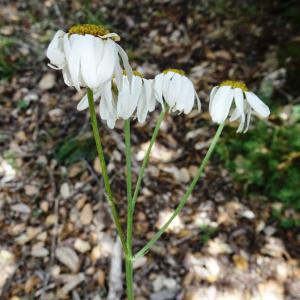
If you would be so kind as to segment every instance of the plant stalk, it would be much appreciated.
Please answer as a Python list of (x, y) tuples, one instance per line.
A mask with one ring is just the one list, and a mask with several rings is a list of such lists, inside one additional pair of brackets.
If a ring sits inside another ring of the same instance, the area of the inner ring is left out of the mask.
[(103, 149), (100, 136), (98, 127), (96, 114), (95, 109), (93, 91), (88, 87), (87, 91), (89, 106), (91, 122), (94, 137), (97, 150), (98, 156), (100, 162), (102, 173), (108, 201), (111, 211), (113, 220), (120, 238), (123, 250), (126, 256), (127, 254), (127, 250), (125, 236), (121, 225), (119, 216), (114, 201), (113, 196), (110, 185), (109, 180), (106, 163), (105, 161)]
[(128, 300), (132, 300), (134, 298), (133, 285), (133, 276), (132, 253), (132, 242), (133, 220), (133, 212), (132, 189), (132, 181), (131, 176), (132, 172), (131, 163), (131, 153), (130, 132), (130, 119), (125, 120), (124, 126), (125, 140), (125, 145), (126, 167), (126, 173), (127, 195), (127, 200), (128, 204), (127, 211), (127, 234), (126, 238), (127, 254), (125, 258), (126, 279), (127, 297)]
[(205, 156), (198, 169), (198, 171), (196, 175), (183, 196), (180, 201), (179, 204), (171, 216), (168, 220), (161, 228), (144, 247), (135, 254), (133, 258), (134, 259), (144, 256), (151, 248), (154, 244), (161, 236), (166, 230), (170, 224), (174, 219), (180, 212), (186, 203), (195, 187), (199, 180), (203, 174), (204, 169), (206, 166), (218, 141), (224, 127), (224, 123), (221, 123), (219, 126), (210, 146)]

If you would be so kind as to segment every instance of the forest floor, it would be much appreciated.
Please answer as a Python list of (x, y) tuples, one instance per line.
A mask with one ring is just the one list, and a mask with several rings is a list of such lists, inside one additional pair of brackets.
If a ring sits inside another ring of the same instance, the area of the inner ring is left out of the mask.
[[(166, 219), (184, 192), (207, 149), (216, 127), (210, 120), (207, 110), (209, 90), (221, 81), (230, 78), (244, 79), (255, 92), (266, 76), (278, 81), (280, 67), (276, 52), (281, 45), (296, 36), (296, 29), (284, 13), (288, 5), (293, 5), (298, 1), (273, 1), (273, 5), (257, 4), (254, 0), (235, 8), (234, 1), (218, 1), (213, 6), (210, 1), (100, 1), (86, 1), (86, 6), (77, 1), (0, 1), (0, 47), (5, 48), (0, 54), (0, 200), (0, 299), (16, 300), (21, 299), (72, 299), (77, 300), (126, 299), (122, 276), (111, 262), (112, 257), (118, 262), (121, 258), (115, 231), (110, 217), (90, 129), (88, 111), (78, 112), (75, 107), (85, 91), (78, 92), (65, 86), (60, 72), (48, 69), (45, 49), (57, 29), (66, 29), (75, 23), (105, 23), (121, 36), (121, 45), (128, 52), (132, 66), (149, 78), (166, 68), (182, 68), (193, 81), (203, 104), (203, 114), (177, 115), (169, 114), (164, 121), (145, 176), (136, 209), (134, 231), (134, 250), (139, 250)], [(298, 227), (284, 228), (271, 217), (274, 210), (282, 208), (282, 203), (261, 195), (244, 193), (242, 187), (235, 182), (221, 159), (215, 155), (185, 208), (166, 233), (149, 253), (135, 263), (135, 299), (168, 300), (176, 299), (235, 300), (293, 300), (300, 299), (300, 236)], [(102, 125), (101, 130), (112, 186), (123, 223), (126, 217), (126, 185), (124, 181), (124, 139), (122, 122), (118, 122), (114, 131)], [(139, 168), (158, 115), (158, 109), (149, 116), (146, 124), (132, 123), (133, 180), (136, 181)], [(283, 213), (299, 219), (299, 212), (287, 208)], [(285, 96), (282, 105), (296, 97), (283, 90)], [(270, 124), (277, 121), (271, 115)]]

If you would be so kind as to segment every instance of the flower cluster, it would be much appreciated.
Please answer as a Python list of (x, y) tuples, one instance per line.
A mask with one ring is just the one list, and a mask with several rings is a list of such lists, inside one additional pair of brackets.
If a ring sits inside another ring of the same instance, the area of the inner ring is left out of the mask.
[[(167, 108), (170, 112), (183, 112), (187, 114), (191, 112), (196, 100), (198, 109), (200, 112), (201, 104), (192, 82), (185, 75), (184, 71), (176, 69), (168, 69), (157, 75), (152, 79), (145, 79), (142, 74), (131, 69), (126, 52), (117, 43), (121, 38), (115, 33), (110, 33), (104, 26), (85, 24), (71, 27), (67, 33), (61, 30), (57, 31), (47, 49), (47, 55), (50, 61), (49, 66), (55, 69), (62, 70), (64, 80), (67, 85), (74, 87), (78, 90), (82, 87), (90, 88), (93, 92), (95, 101), (100, 100), (99, 113), (101, 118), (106, 121), (109, 128), (114, 128), (117, 119), (128, 119), (136, 115), (139, 122), (145, 122), (148, 113), (154, 110), (157, 102), (161, 104), (163, 110)], [(228, 80), (213, 88), (210, 94), (209, 111), (213, 121), (220, 124), (224, 122), (230, 116), (229, 121), (239, 120), (240, 124), (237, 131), (244, 132), (248, 130), (251, 116), (253, 112), (264, 118), (268, 117), (270, 113), (269, 109), (254, 93), (250, 92), (243, 82)], [(89, 107), (87, 95), (78, 103), (77, 110), (83, 110)]]

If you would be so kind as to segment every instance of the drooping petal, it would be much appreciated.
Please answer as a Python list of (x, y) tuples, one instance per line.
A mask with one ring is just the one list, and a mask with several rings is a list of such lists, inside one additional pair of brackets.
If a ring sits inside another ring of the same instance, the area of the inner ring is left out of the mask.
[(118, 116), (122, 117), (120, 118), (126, 119), (130, 118), (137, 107), (137, 104), (142, 92), (142, 78), (138, 76), (133, 76), (131, 89), (130, 86), (129, 81), (126, 76), (124, 76), (125, 78), (123, 82), (123, 89), (119, 92), (117, 106), (117, 110)]
[(227, 117), (229, 113), (230, 109), (233, 99), (233, 90), (231, 87), (227, 86), (223, 86), (218, 89), (212, 100), (210, 113), (213, 121), (217, 123), (221, 123), (224, 122)]
[(114, 128), (116, 120), (117, 120), (117, 112), (114, 100), (113, 101), (113, 96), (111, 86), (111, 81), (108, 81), (103, 87), (103, 91), (101, 94), (101, 98), (99, 108), (100, 117), (107, 122), (108, 127), (112, 129)]
[(65, 64), (65, 55), (63, 47), (63, 40), (65, 33), (64, 31), (60, 30), (58, 30), (55, 34), (47, 49), (46, 54), (50, 61), (52, 65), (56, 66), (59, 69), (63, 68)]
[(117, 44), (113, 41), (109, 39), (104, 41), (104, 43), (103, 56), (100, 64), (98, 64), (97, 69), (97, 83), (98, 85), (106, 81), (111, 79), (114, 71), (115, 69), (116, 60), (118, 59), (117, 54)]
[(129, 63), (129, 60), (127, 54), (120, 45), (116, 44), (118, 48), (118, 52), (122, 60), (124, 68), (126, 72), (128, 79), (131, 87), (133, 76), (133, 74), (132, 69)]
[[(184, 99), (181, 99), (182, 85), (183, 80), (184, 82), (184, 77), (181, 75), (174, 73), (170, 80), (166, 75), (165, 80), (165, 88), (168, 90), (164, 93), (166, 93), (167, 102), (171, 109), (173, 106), (176, 110), (178, 107), (178, 101), (183, 100), (184, 102)], [(169, 82), (168, 86), (167, 87), (167, 82)]]
[(242, 119), (246, 118), (245, 117), (244, 110), (244, 100), (243, 91), (239, 88), (234, 88), (233, 91), (234, 95), (234, 99), (237, 110)]
[(252, 110), (249, 106), (247, 109), (246, 116), (247, 122), (246, 127), (244, 131), (245, 134), (247, 131), (248, 131), (251, 119)]
[(68, 67), (72, 81), (72, 86), (73, 86), (78, 90), (80, 90), (79, 74), (80, 68), (80, 59), (81, 43), (81, 39), (83, 37), (77, 34), (70, 35), (70, 39), (66, 33), (64, 36), (64, 47), (68, 64)]
[(123, 80), (122, 69), (118, 60), (117, 59), (114, 72), (116, 85), (117, 85), (118, 91), (122, 90), (123, 82)]
[(171, 72), (166, 73), (168, 74), (163, 74), (163, 82), (162, 87), (163, 97), (165, 101), (171, 109), (172, 109), (176, 102), (175, 103), (175, 99), (170, 96), (171, 89), (170, 91), (170, 85), (173, 79), (174, 75), (178, 75), (178, 74)]
[(69, 70), (67, 64), (62, 70), (63, 77), (64, 81), (67, 86), (71, 86), (73, 85), (72, 82)]
[(187, 78), (182, 76), (181, 82), (181, 86), (178, 98), (177, 97), (176, 108), (177, 110), (182, 111), (184, 110), (185, 106), (186, 97), (188, 96), (190, 92), (189, 91), (190, 86), (189, 81)]
[[(80, 101), (77, 105), (77, 110), (80, 111), (84, 110), (89, 107), (89, 105), (88, 98), (87, 93)], [(101, 89), (100, 89), (98, 90), (97, 90), (93, 92), (94, 94), (94, 102), (95, 102), (100, 98), (101, 94)]]
[(209, 113), (211, 113), (211, 109), (212, 103), (214, 99), (214, 97), (216, 93), (219, 88), (219, 86), (215, 86), (211, 91), (209, 98)]
[(97, 70), (96, 57), (97, 55), (95, 47), (97, 38), (91, 35), (87, 34), (88, 35), (84, 35), (80, 42), (81, 50), (81, 62), (80, 69), (81, 73), (84, 83), (84, 85), (92, 89), (97, 88)]
[(163, 93), (163, 86), (164, 74), (160, 73), (161, 74), (156, 75), (154, 81), (154, 93), (157, 100), (159, 102), (163, 105), (163, 97), (162, 99)]
[(257, 97), (254, 93), (250, 92), (245, 92), (246, 98), (247, 101), (252, 108), (256, 113), (262, 117), (266, 118), (269, 116), (270, 112), (269, 107)]
[(146, 95), (144, 89), (143, 89), (142, 93), (139, 98), (137, 106), (137, 117), (139, 122), (142, 123), (146, 120), (148, 110), (147, 103)]
[(187, 80), (187, 93), (185, 101), (184, 112), (186, 114), (190, 113), (192, 111), (194, 104), (195, 96), (195, 92), (193, 84), (188, 78), (184, 78)]
[(154, 94), (154, 80), (152, 79), (143, 79), (143, 87), (147, 104), (148, 111), (151, 112), (155, 109), (156, 100)]

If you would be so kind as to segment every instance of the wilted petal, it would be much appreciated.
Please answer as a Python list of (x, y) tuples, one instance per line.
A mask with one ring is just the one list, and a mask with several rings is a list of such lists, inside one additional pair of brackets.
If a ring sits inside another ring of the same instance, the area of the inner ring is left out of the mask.
[(47, 49), (47, 50), (46, 54), (50, 61), (52, 65), (56, 66), (59, 70), (60, 69), (65, 65), (65, 55), (63, 47), (63, 40), (65, 33), (64, 31), (60, 30), (58, 30), (55, 34)]
[(227, 86), (223, 86), (218, 89), (212, 100), (210, 113), (213, 121), (217, 123), (221, 123), (224, 122), (227, 117), (229, 113), (230, 109), (233, 99), (233, 90), (231, 87)]
[(245, 92), (247, 101), (254, 111), (260, 116), (265, 118), (269, 116), (270, 112), (269, 107), (257, 97), (254, 93), (250, 92)]
[(104, 42), (103, 56), (100, 64), (98, 64), (97, 69), (97, 84), (100, 84), (106, 81), (111, 79), (114, 71), (117, 58), (118, 58), (117, 53), (117, 44), (113, 41), (109, 39), (105, 41)]

